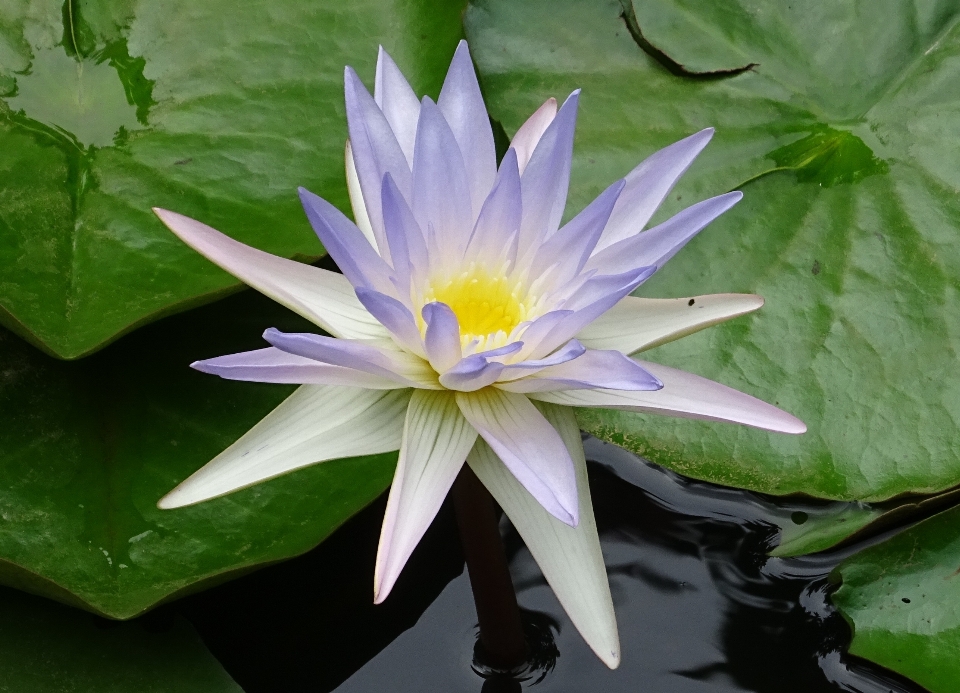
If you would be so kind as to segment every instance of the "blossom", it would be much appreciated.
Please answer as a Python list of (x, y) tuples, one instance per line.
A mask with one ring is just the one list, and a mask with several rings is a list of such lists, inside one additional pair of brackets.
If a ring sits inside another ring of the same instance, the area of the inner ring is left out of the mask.
[(498, 167), (492, 131), (465, 41), (460, 42), (437, 101), (418, 99), (392, 59), (381, 48), (372, 97), (351, 68), (344, 73), (347, 117), (346, 174), (355, 223), (317, 195), (299, 190), (307, 217), (342, 274), (280, 258), (242, 244), (197, 221), (166, 210), (154, 211), (187, 244), (244, 282), (310, 320), (332, 336), (266, 330), (268, 348), (196, 362), (193, 368), (229, 379), (303, 385), (243, 437), (159, 501), (163, 509), (195, 504), (320, 461), (400, 450), (382, 528), (374, 578), (374, 601), (384, 601), (466, 460), (515, 525), (575, 626), (604, 663), (615, 668), (620, 658), (616, 623), (590, 499), (583, 449), (573, 407), (602, 407), (737, 423), (785, 433), (803, 433), (803, 422), (759, 400), (693, 374), (629, 358), (633, 354), (761, 307), (759, 296), (727, 294), (668, 300), (641, 299), (630, 295), (699, 231), (743, 197), (736, 191), (694, 204), (659, 225), (643, 230), (658, 206), (713, 135), (706, 129), (654, 153), (561, 227), (568, 188), (579, 90), (559, 106), (550, 98), (521, 126)]

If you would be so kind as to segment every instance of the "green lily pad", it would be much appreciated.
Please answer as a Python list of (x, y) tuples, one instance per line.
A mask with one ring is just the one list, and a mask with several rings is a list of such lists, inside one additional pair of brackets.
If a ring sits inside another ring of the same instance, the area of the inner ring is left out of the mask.
[(803, 512), (786, 513), (777, 522), (781, 528), (780, 541), (769, 555), (781, 557), (794, 556), (818, 552), (875, 536), (888, 530), (901, 528), (908, 524), (920, 521), (944, 509), (956, 505), (960, 497), (960, 488), (930, 496), (901, 498), (879, 504), (833, 501), (828, 503), (816, 513), (810, 514)]
[(346, 132), (342, 88), (343, 65), (350, 64), (372, 82), (378, 42), (385, 45), (418, 90), (437, 93), (461, 32), (462, 0), (361, 0), (357, 2), (280, 0), (265, 3), (105, 0), (39, 0), (11, 4), (0, 12), (0, 323), (50, 354), (69, 359), (89, 354), (137, 326), (238, 289), (238, 282), (182, 244), (149, 211), (159, 205), (198, 218), (251, 245), (288, 257), (318, 258), (323, 252), (300, 208), (295, 189), (302, 184), (347, 210), (343, 155)]
[(851, 624), (854, 633), (850, 653), (871, 660), (913, 679), (934, 693), (952, 693), (960, 688), (960, 659), (956, 656), (960, 645), (960, 520), (960, 508), (954, 508), (926, 520), (893, 538), (856, 554), (839, 565), (833, 576), (843, 583), (831, 599)]
[(169, 623), (148, 629), (141, 622), (110, 626), (87, 614), (20, 592), (0, 588), (0, 669), (3, 673), (0, 691), (14, 693), (33, 691), (48, 693), (205, 693), (243, 693), (206, 648), (194, 630), (181, 616)]
[(779, 543), (769, 552), (772, 557), (792, 557), (824, 551), (837, 545), (863, 530), (884, 515), (884, 511), (864, 504), (841, 504), (837, 503), (839, 507), (819, 514), (811, 515), (803, 511), (795, 511), (778, 523), (781, 528)]
[(493, 115), (511, 134), (544, 99), (583, 87), (569, 210), (574, 211), (656, 149), (704, 127), (716, 126), (716, 137), (667, 201), (658, 219), (704, 197), (742, 187), (746, 199), (696, 238), (641, 290), (641, 295), (660, 297), (731, 291), (756, 292), (768, 300), (762, 311), (647, 352), (644, 357), (715, 379), (782, 407), (806, 421), (810, 431), (797, 438), (722, 424), (595, 410), (579, 412), (583, 428), (688, 476), (774, 494), (802, 493), (830, 499), (879, 501), (907, 493), (934, 493), (960, 484), (960, 388), (955, 355), (960, 347), (960, 138), (960, 8), (953, 2), (930, 3), (921, 11), (909, 0), (883, 2), (882, 22), (861, 14), (858, 5), (821, 0), (787, 6), (773, 0), (725, 3), (690, 0), (655, 0), (634, 5), (612, 2), (476, 0), (467, 11), (465, 26)]
[(64, 362), (45, 355), (8, 332), (0, 330), (0, 537), (0, 582), (114, 618), (130, 618), (158, 603), (263, 564), (289, 558), (313, 547), (390, 485), (397, 454), (338, 460), (303, 469), (274, 481), (188, 508), (164, 511), (155, 507), (159, 498), (233, 442), (291, 393), (294, 387), (227, 381), (189, 369), (192, 360), (263, 346), (259, 334), (271, 324), (287, 331), (309, 330), (311, 325), (256, 292), (245, 293), (152, 325), (79, 362)]

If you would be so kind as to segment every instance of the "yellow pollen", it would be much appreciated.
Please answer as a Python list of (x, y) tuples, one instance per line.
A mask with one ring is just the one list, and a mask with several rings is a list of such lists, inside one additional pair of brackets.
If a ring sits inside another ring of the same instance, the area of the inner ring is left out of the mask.
[(437, 301), (445, 303), (453, 310), (459, 322), (461, 334), (461, 342), (465, 345), (475, 339), (485, 340), (488, 336), (503, 332), (506, 337), (516, 326), (528, 318), (529, 301), (525, 290), (515, 282), (489, 272), (485, 266), (471, 263), (464, 272), (444, 281), (432, 283), (424, 298), (426, 303)]

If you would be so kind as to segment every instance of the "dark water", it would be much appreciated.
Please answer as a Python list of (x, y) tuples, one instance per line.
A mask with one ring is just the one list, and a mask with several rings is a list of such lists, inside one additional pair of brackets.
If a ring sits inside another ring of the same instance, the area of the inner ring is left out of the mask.
[(469, 691), (491, 693), (532, 689), (538, 693), (598, 691), (665, 693), (814, 693), (844, 691), (868, 693), (918, 693), (921, 688), (871, 664), (844, 654), (851, 635), (843, 618), (830, 606), (828, 573), (855, 548), (810, 558), (778, 559), (765, 556), (779, 533), (774, 521), (796, 511), (817, 514), (817, 504), (777, 503), (753, 494), (686, 480), (643, 462), (620, 449), (589, 439), (586, 444), (594, 503), (621, 634), (622, 665), (610, 672), (590, 651), (566, 617), (516, 533), (503, 521), (511, 569), (528, 625), (541, 635), (540, 661), (524, 683), (483, 678), (474, 671), (475, 614), (451, 509), (445, 505), (384, 606), (372, 605), (372, 576), (384, 498), (356, 516), (320, 547), (306, 554), (169, 606), (189, 617), (213, 653), (247, 693), (325, 693)]

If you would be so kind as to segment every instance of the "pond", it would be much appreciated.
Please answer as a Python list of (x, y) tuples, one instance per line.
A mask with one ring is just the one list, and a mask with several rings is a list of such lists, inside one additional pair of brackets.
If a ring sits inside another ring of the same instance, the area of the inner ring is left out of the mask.
[(211, 651), (246, 692), (480, 691), (615, 691), (813, 693), (844, 691), (867, 693), (922, 693), (922, 688), (871, 663), (846, 655), (850, 628), (829, 602), (831, 570), (846, 556), (864, 547), (864, 542), (828, 553), (798, 558), (769, 558), (785, 516), (799, 522), (827, 511), (827, 504), (772, 498), (686, 479), (646, 462), (617, 447), (587, 437), (585, 442), (598, 524), (621, 634), (623, 658), (620, 668), (610, 672), (587, 647), (566, 616), (519, 537), (504, 518), (501, 526), (528, 632), (536, 635), (535, 663), (521, 676), (522, 682), (480, 676), (484, 668), (475, 662), (476, 616), (451, 507), (444, 506), (385, 605), (373, 606), (370, 587), (385, 496), (357, 515), (314, 551), (164, 607), (146, 618), (158, 620), (180, 612), (192, 622)]

